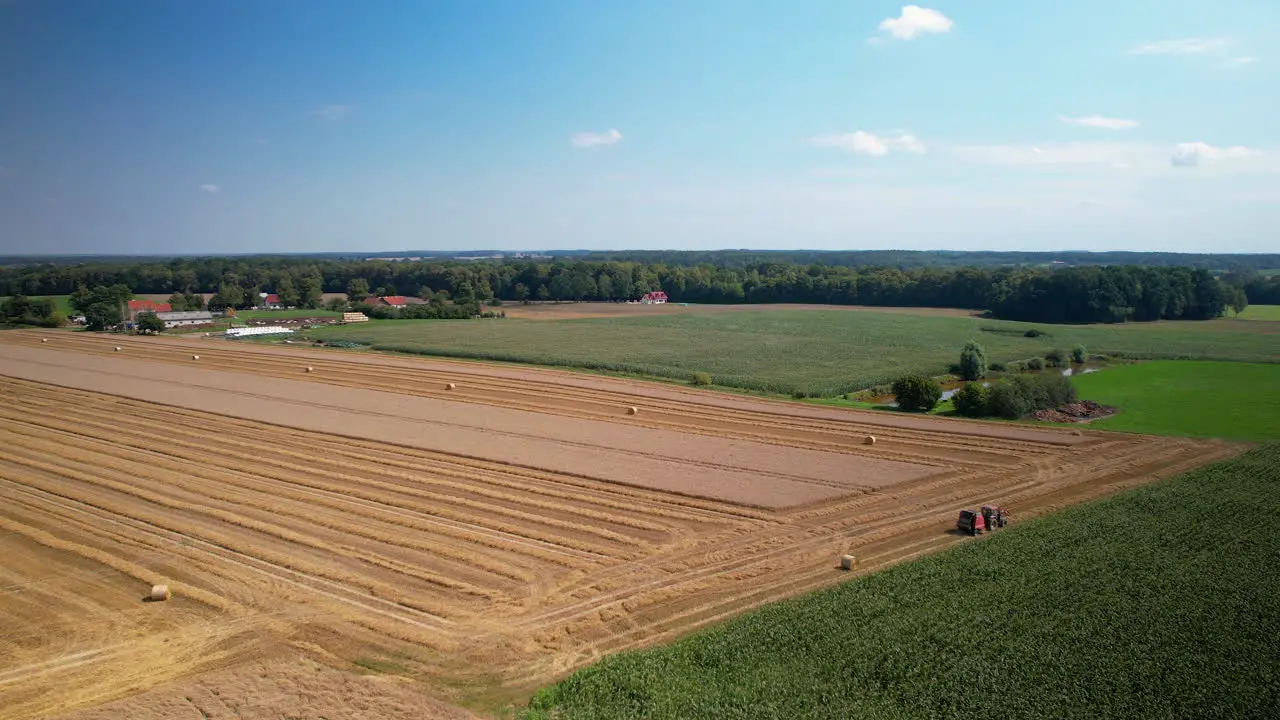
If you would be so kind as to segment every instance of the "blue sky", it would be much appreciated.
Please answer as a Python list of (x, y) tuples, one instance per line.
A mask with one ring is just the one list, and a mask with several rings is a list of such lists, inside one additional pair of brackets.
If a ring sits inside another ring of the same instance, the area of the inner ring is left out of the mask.
[(1280, 3), (1273, 0), (926, 0), (920, 7), (872, 0), (813, 1), (403, 0), (0, 0), (0, 252), (176, 253), (496, 248), (1106, 249), (1263, 252), (1280, 248)]

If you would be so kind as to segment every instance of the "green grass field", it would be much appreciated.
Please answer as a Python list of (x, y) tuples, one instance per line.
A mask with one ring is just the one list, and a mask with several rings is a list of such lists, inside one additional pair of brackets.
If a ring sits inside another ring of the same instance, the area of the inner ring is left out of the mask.
[(1080, 376), (1074, 380), (1080, 397), (1120, 408), (1120, 414), (1093, 422), (1091, 426), (1100, 429), (1202, 437), (1219, 437), (1248, 441), (1280, 440), (1280, 364), (1217, 362), (1159, 361), (1111, 368), (1103, 372)]
[(1243, 320), (1274, 321), (1280, 321), (1280, 306), (1274, 305), (1251, 305), (1242, 313), (1237, 317)]
[[(53, 296), (32, 296), (31, 299), (42, 299), (46, 297), (54, 299), (58, 310), (69, 317), (78, 313), (69, 305), (69, 295), (55, 295)], [(0, 296), (0, 304), (9, 298), (6, 296)]]
[[(688, 380), (697, 371), (710, 373), (716, 385), (787, 394), (799, 390), (828, 396), (886, 383), (908, 370), (939, 374), (945, 372), (967, 340), (977, 339), (994, 362), (1021, 359), (1083, 343), (1091, 353), (1147, 358), (1184, 358), (1280, 362), (1280, 326), (1240, 321), (1183, 322), (1105, 326), (1047, 326), (959, 317), (933, 317), (860, 311), (784, 309), (641, 317), (542, 321), (509, 319), (489, 321), (380, 321), (309, 331), (310, 337), (363, 341), (379, 349), (584, 368)], [(1052, 337), (1024, 338), (1022, 333), (1033, 327), (1049, 332)]]
[(1280, 632), (1280, 512), (1280, 444), (1271, 444), (1237, 458), (1104, 500), (1012, 526), (993, 536), (790, 601), (778, 603), (664, 647), (612, 656), (535, 695), (527, 718), (986, 718), (1108, 717), (1134, 720), (1182, 717), (1271, 717), (1280, 703), (1280, 665), (1274, 643)]

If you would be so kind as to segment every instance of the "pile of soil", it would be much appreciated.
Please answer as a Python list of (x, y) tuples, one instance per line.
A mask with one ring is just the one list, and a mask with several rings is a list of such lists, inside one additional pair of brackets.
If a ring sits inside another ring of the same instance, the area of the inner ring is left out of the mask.
[(1058, 408), (1050, 410), (1038, 410), (1030, 414), (1032, 418), (1040, 421), (1066, 423), (1086, 423), (1096, 419), (1107, 417), (1116, 413), (1117, 409), (1113, 407), (1103, 405), (1091, 400), (1085, 400), (1070, 403)]

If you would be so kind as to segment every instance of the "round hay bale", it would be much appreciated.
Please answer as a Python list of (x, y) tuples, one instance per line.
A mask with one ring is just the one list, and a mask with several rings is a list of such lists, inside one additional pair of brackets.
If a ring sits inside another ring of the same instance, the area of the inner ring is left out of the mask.
[(630, 415), (637, 415), (638, 413), (638, 408), (633, 406), (634, 407), (629, 407), (627, 410), (627, 414)]
[(840, 566), (842, 570), (848, 571), (853, 569), (856, 564), (856, 556), (846, 554), (841, 557)]
[(875, 436), (869, 436), (871, 435), (865, 437), (863, 443), (866, 445), (873, 445), (877, 442)]
[(192, 359), (197, 361), (200, 359), (199, 355), (192, 355)]
[(119, 346), (115, 346), (114, 349), (115, 352), (120, 352), (122, 348)]
[(454, 383), (449, 383), (445, 386), (447, 390), (452, 390), (456, 389), (456, 384)]
[(312, 373), (314, 369), (310, 366), (306, 366), (305, 371), (307, 373)]
[(154, 602), (168, 601), (171, 597), (171, 593), (168, 586), (165, 584), (152, 585), (149, 599)]
[(45, 338), (41, 338), (41, 342), (43, 343), (47, 343), (49, 339)]

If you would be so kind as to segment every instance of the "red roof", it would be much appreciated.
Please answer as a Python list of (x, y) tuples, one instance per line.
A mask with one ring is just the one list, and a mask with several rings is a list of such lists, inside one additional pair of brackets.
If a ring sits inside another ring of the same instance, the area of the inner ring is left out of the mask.
[(386, 296), (381, 298), (382, 301), (391, 306), (404, 306), (409, 304), (408, 298), (404, 296)]
[(171, 312), (171, 305), (168, 303), (157, 303), (151, 300), (132, 300), (128, 301), (128, 310), (133, 311), (162, 312)]
[(278, 294), (268, 294), (264, 299), (265, 302), (269, 304), (280, 304), (281, 302), (280, 298)]

